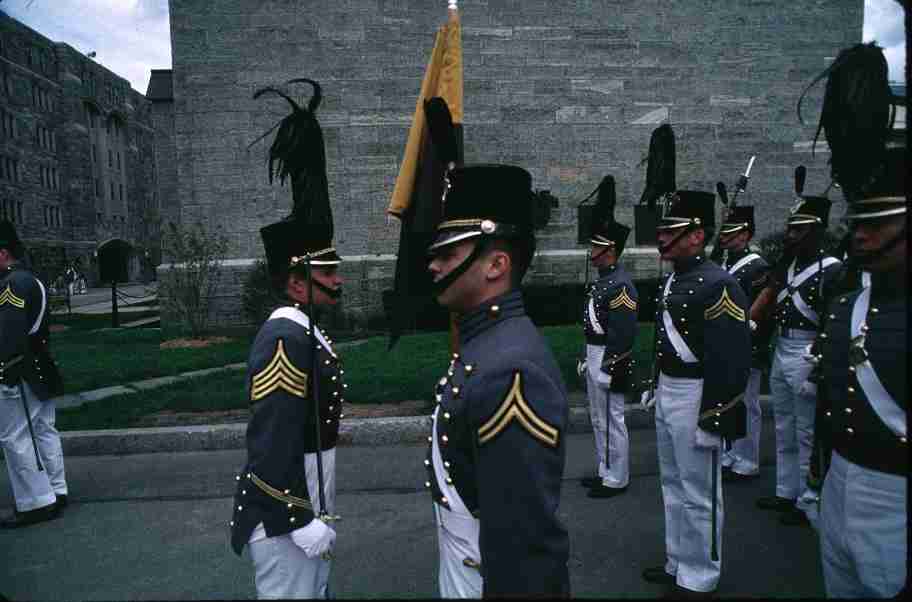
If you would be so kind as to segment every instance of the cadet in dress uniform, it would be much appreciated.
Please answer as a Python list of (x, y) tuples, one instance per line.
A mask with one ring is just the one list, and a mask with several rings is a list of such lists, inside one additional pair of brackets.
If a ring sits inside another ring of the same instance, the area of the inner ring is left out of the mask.
[(809, 525), (808, 512), (815, 519), (816, 496), (805, 488), (812, 446), (816, 399), (807, 384), (812, 368), (807, 351), (819, 332), (821, 318), (841, 276), (841, 262), (824, 251), (822, 247), (830, 210), (831, 202), (825, 197), (806, 196), (798, 198), (788, 218), (784, 242), (785, 248), (779, 267), (771, 271), (767, 293), (775, 296), (775, 321), (778, 333), (770, 376), (771, 401), (774, 413), (776, 433), (776, 496), (759, 498), (756, 503), (758, 508), (781, 512), (780, 523), (792, 525)]
[(821, 350), (821, 379), (818, 391), (820, 410), (819, 437), (833, 450), (820, 498), (821, 555), (828, 597), (892, 597), (907, 583), (907, 492), (909, 471), (907, 374), (908, 260), (906, 238), (906, 164), (904, 149), (895, 149), (890, 152), (897, 156), (880, 185), (871, 186), (859, 197), (851, 198), (848, 217), (853, 231), (852, 258), (872, 273), (870, 286), (833, 300)]
[[(759, 396), (764, 367), (769, 364), (769, 327), (758, 331), (755, 323), (751, 323), (752, 362), (749, 380), (744, 395), (744, 402), (747, 413), (747, 435), (734, 443), (722, 456), (723, 481), (738, 481), (749, 480), (759, 475), (759, 452), (762, 417)], [(749, 307), (766, 283), (769, 265), (760, 255), (750, 249), (749, 243), (755, 233), (754, 206), (739, 205), (729, 209), (720, 230), (719, 245), (722, 251), (721, 267), (735, 277), (747, 297)]]
[(629, 442), (624, 413), (632, 381), (631, 372), (633, 365), (632, 353), (637, 333), (638, 294), (631, 277), (618, 262), (631, 229), (615, 221), (613, 216), (615, 195), (613, 178), (605, 178), (601, 184), (593, 218), (590, 261), (598, 270), (599, 278), (588, 291), (583, 312), (583, 322), (586, 345), (586, 381), (596, 452), (597, 476), (584, 479), (582, 484), (590, 488), (589, 497), (608, 498), (625, 492), (629, 483)]
[(63, 393), (62, 379), (50, 355), (46, 289), (39, 279), (18, 261), (25, 251), (13, 225), (4, 219), (0, 224), (0, 437), (15, 501), (14, 517), (0, 521), (1, 528), (16, 528), (56, 518), (67, 503), (67, 487), (60, 436), (55, 427), (56, 404), (51, 399)]
[[(337, 304), (342, 280), (336, 269), (340, 261), (325, 228), (288, 219), (261, 229), (270, 273), (291, 303), (274, 311), (257, 334), (248, 359), (247, 388), (252, 412), (246, 435), (248, 460), (237, 480), (232, 526), (232, 547), (238, 555), (248, 545), (256, 573), (257, 590), (259, 598), (327, 598), (331, 561), (326, 554), (331, 548), (336, 535), (324, 517), (334, 511), (335, 487), (335, 452), (345, 388), (342, 364), (330, 340), (318, 329), (311, 333), (311, 316), (304, 312), (311, 286), (315, 305)], [(306, 273), (308, 260), (312, 266), (312, 280)], [(323, 480), (319, 480), (318, 463), (322, 464)]]
[(328, 194), (322, 133), (314, 114), (322, 96), (318, 82), (298, 78), (315, 89), (306, 109), (272, 87), (259, 91), (254, 97), (269, 92), (282, 96), (295, 110), (283, 120), (270, 151), (270, 175), (276, 162), (280, 179), (291, 178), (294, 203), (291, 216), (261, 229), (269, 273), (276, 292), (288, 299), (288, 304), (275, 310), (261, 327), (253, 343), (248, 360), (246, 393), (252, 406), (246, 435), (247, 461), (237, 480), (231, 531), (231, 546), (238, 555), (248, 546), (255, 571), (258, 598), (330, 598), (331, 551), (336, 533), (327, 523), (335, 519), (335, 452), (345, 392), (344, 370), (330, 339), (314, 324), (314, 306), (336, 305), (341, 295), (342, 279), (337, 270), (341, 260), (332, 244), (333, 226)]
[(642, 577), (652, 583), (674, 584), (678, 595), (699, 597), (715, 590), (720, 576), (723, 511), (720, 456), (723, 437), (732, 442), (746, 435), (746, 416), (743, 396), (750, 372), (751, 354), (746, 297), (737, 279), (705, 257), (705, 243), (714, 223), (714, 194), (706, 192), (681, 190), (669, 195), (667, 211), (658, 225), (658, 240), (661, 257), (674, 263), (674, 271), (663, 284), (656, 323), (659, 330), (657, 352), (656, 425), (662, 492), (665, 509), (666, 565), (645, 569)]
[(428, 250), (437, 301), (458, 315), (459, 350), (437, 384), (437, 402), (425, 465), (438, 526), (440, 595), (449, 598), (514, 595), (569, 596), (568, 533), (557, 517), (564, 464), (568, 403), (561, 372), (543, 337), (525, 313), (519, 284), (534, 254), (534, 196), (529, 173), (518, 167), (502, 165), (475, 165), (450, 170), (438, 237)]
[(820, 122), (831, 150), (831, 177), (840, 187), (848, 204), (846, 219), (850, 229), (849, 272), (867, 274), (858, 291), (842, 292), (831, 302), (818, 346), (818, 406), (815, 449), (821, 459), (819, 476), (825, 475), (820, 500), (820, 546), (825, 587), (828, 597), (904, 597), (908, 592), (908, 488), (909, 466), (908, 431), (908, 248), (907, 244), (908, 160), (904, 130), (890, 130), (893, 109), (903, 101), (893, 96), (888, 85), (887, 64), (881, 48), (872, 44), (859, 44), (841, 51), (829, 69)]

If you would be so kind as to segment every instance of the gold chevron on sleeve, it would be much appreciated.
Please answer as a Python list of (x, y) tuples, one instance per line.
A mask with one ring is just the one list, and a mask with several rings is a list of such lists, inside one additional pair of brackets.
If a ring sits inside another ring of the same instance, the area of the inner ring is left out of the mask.
[(8, 304), (20, 309), (25, 309), (25, 300), (17, 296), (13, 293), (10, 285), (7, 286), (3, 293), (0, 293), (0, 306)]
[(557, 448), (559, 440), (559, 431), (536, 414), (524, 398), (522, 387), (521, 374), (518, 370), (514, 375), (512, 385), (504, 399), (491, 418), (486, 421), (478, 430), (479, 445), (483, 445), (490, 441), (502, 432), (515, 419), (529, 434), (548, 447)]
[(726, 286), (718, 301), (704, 312), (704, 316), (706, 320), (713, 320), (727, 314), (734, 319), (742, 322), (746, 321), (746, 312), (736, 304), (732, 300), (728, 294)]
[(630, 297), (627, 292), (626, 285), (619, 294), (610, 302), (609, 307), (611, 309), (617, 309), (623, 306), (633, 311), (637, 311), (637, 302)]
[(251, 388), (251, 401), (257, 401), (280, 389), (292, 395), (304, 398), (307, 394), (308, 374), (295, 367), (285, 352), (283, 340), (279, 338), (274, 356), (263, 370), (253, 376)]

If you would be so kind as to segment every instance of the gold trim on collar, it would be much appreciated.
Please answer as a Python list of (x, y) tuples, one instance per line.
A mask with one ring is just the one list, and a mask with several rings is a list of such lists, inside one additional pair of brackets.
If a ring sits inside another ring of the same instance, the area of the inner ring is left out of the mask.
[(10, 285), (7, 285), (5, 291), (0, 296), (0, 306), (7, 304), (13, 305), (15, 307), (21, 309), (25, 309), (25, 300), (17, 296), (13, 293)]
[(312, 505), (309, 501), (302, 498), (283, 493), (283, 492), (271, 486), (251, 472), (248, 477), (259, 489), (271, 497), (284, 503), (303, 508), (312, 509)]
[(295, 367), (285, 352), (283, 340), (279, 338), (274, 356), (266, 367), (252, 378), (251, 391), (251, 401), (258, 401), (276, 391), (281, 389), (292, 395), (303, 398), (307, 397), (308, 374)]
[(637, 311), (637, 302), (630, 297), (627, 292), (626, 286), (624, 286), (622, 290), (609, 304), (609, 308), (613, 310), (622, 307), (626, 307), (632, 311)]
[(728, 315), (737, 321), (742, 322), (746, 322), (746, 312), (732, 301), (727, 291), (727, 287), (725, 287), (718, 301), (704, 312), (704, 318), (707, 320), (713, 320), (719, 318), (723, 315)]
[(744, 394), (742, 393), (734, 398), (728, 403), (716, 408), (707, 411), (700, 415), (699, 421), (702, 421), (712, 417), (719, 417), (723, 413), (735, 407), (740, 402), (743, 400)]
[(485, 444), (501, 433), (514, 419), (533, 437), (548, 447), (557, 448), (559, 441), (559, 431), (537, 415), (524, 398), (522, 387), (521, 373), (517, 371), (514, 375), (512, 385), (501, 404), (492, 417), (485, 422), (478, 430), (479, 442), (480, 446)]

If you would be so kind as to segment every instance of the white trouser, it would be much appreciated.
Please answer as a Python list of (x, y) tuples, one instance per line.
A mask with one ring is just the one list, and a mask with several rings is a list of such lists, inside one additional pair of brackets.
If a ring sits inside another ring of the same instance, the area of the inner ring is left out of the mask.
[[(254, 530), (248, 543), (256, 575), (255, 582), (259, 599), (285, 598), (328, 598), (330, 594), (329, 581), (331, 569), (331, 559), (309, 558), (293, 540), (290, 534), (268, 538), (261, 522)], [(331, 515), (335, 512), (335, 481), (336, 447), (322, 452), (323, 482), (327, 513)], [(320, 515), (319, 485), (316, 453), (305, 453), (305, 474), (310, 500), (316, 515)], [(270, 545), (260, 545), (274, 540)]]
[(24, 409), (19, 387), (0, 386), (0, 443), (3, 449), (17, 510), (23, 512), (50, 505), (56, 501), (56, 493), (67, 494), (64, 472), (62, 451), (59, 435), (54, 426), (55, 418), (55, 406), (53, 402), (43, 402), (38, 399), (27, 384), (23, 382), (22, 387), (31, 418), (43, 470), (39, 471), (35, 456), (35, 452)]
[(880, 472), (853, 464), (834, 451), (821, 494), (820, 536), (822, 567), (827, 596), (832, 598), (855, 597), (884, 598), (896, 596), (905, 583), (907, 572), (907, 477)]
[(629, 484), (629, 439), (624, 417), (624, 409), (627, 395), (608, 391), (597, 381), (604, 353), (604, 347), (595, 345), (586, 345), (587, 367), (587, 387), (590, 416), (595, 442), (598, 475), (605, 487), (622, 488)]
[[(719, 452), (722, 438), (697, 430), (697, 424), (703, 385), (702, 379), (673, 378), (660, 373), (656, 395), (656, 425), (661, 485), (665, 511), (666, 545), (666, 572), (675, 576), (678, 586), (695, 591), (706, 592), (715, 590), (720, 578), (722, 551), (723, 501), (721, 486), (721, 462), (713, 466), (712, 446)], [(711, 560), (711, 543), (712, 481), (714, 468), (716, 475), (716, 540), (718, 560)]]
[(776, 496), (795, 500), (805, 488), (812, 446), (816, 398), (798, 393), (813, 367), (804, 357), (808, 345), (812, 343), (814, 337), (788, 338), (779, 336), (770, 376), (771, 402), (774, 410), (776, 441)]
[(744, 396), (744, 401), (747, 413), (747, 423), (746, 436), (733, 442), (730, 450), (723, 455), (723, 466), (731, 467), (732, 471), (742, 475), (755, 475), (759, 473), (759, 458), (760, 436), (762, 421), (762, 413), (759, 400), (759, 394), (762, 378), (762, 371), (757, 369), (751, 369), (750, 375)]
[(302, 549), (295, 544), (290, 534), (266, 538), (247, 544), (255, 570), (255, 582), (258, 599), (328, 599), (330, 594), (328, 585), (332, 561), (321, 558), (309, 558)]
[(441, 598), (482, 598), (483, 581), (479, 567), (466, 566), (465, 560), (470, 558), (470, 563), (480, 563), (481, 559), (479, 544), (479, 520), (469, 515), (465, 515), (443, 508), (439, 504), (433, 503), (437, 524), (439, 552), (440, 559), (438, 579)]

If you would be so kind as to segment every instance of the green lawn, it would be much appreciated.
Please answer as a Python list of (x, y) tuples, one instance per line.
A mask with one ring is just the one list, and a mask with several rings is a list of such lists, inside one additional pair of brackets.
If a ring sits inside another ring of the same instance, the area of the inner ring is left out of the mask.
[[(112, 321), (111, 314), (52, 314), (49, 319), (50, 326), (59, 325), (66, 326), (67, 330), (62, 332), (68, 333), (74, 330), (82, 332), (112, 327)], [(141, 311), (139, 312), (119, 312), (119, 323), (123, 324), (144, 318), (160, 315), (157, 311)], [(51, 341), (56, 341), (64, 333), (54, 333)]]
[(159, 349), (161, 338), (159, 330), (138, 328), (87, 331), (75, 329), (52, 334), (51, 341), (52, 353), (63, 375), (66, 393), (73, 393), (150, 378), (245, 361), (249, 342), (247, 338), (234, 339), (229, 342), (202, 349)]
[[(346, 369), (346, 381), (350, 386), (345, 400), (350, 403), (392, 403), (409, 400), (431, 399), (434, 384), (448, 366), (447, 333), (413, 334), (401, 338), (392, 351), (387, 351), (388, 337), (376, 337), (340, 350)], [(210, 411), (246, 408), (248, 403), (244, 393), (245, 377), (243, 370), (211, 375), (137, 394), (113, 397), (76, 408), (59, 410), (57, 422), (61, 430), (129, 427), (141, 416), (164, 410), (181, 411)], [(162, 350), (157, 372), (169, 374), (245, 361), (249, 339), (238, 339), (232, 342), (203, 349)], [(542, 329), (557, 359), (569, 390), (579, 390), (583, 385), (575, 372), (577, 359), (582, 356), (583, 336), (580, 326), (555, 326)], [(142, 353), (130, 351), (122, 354), (129, 357), (120, 362), (123, 373), (143, 368)], [(641, 325), (637, 349), (651, 349), (652, 324)], [(98, 334), (117, 335), (117, 330)], [(117, 346), (116, 338), (105, 344)]]

